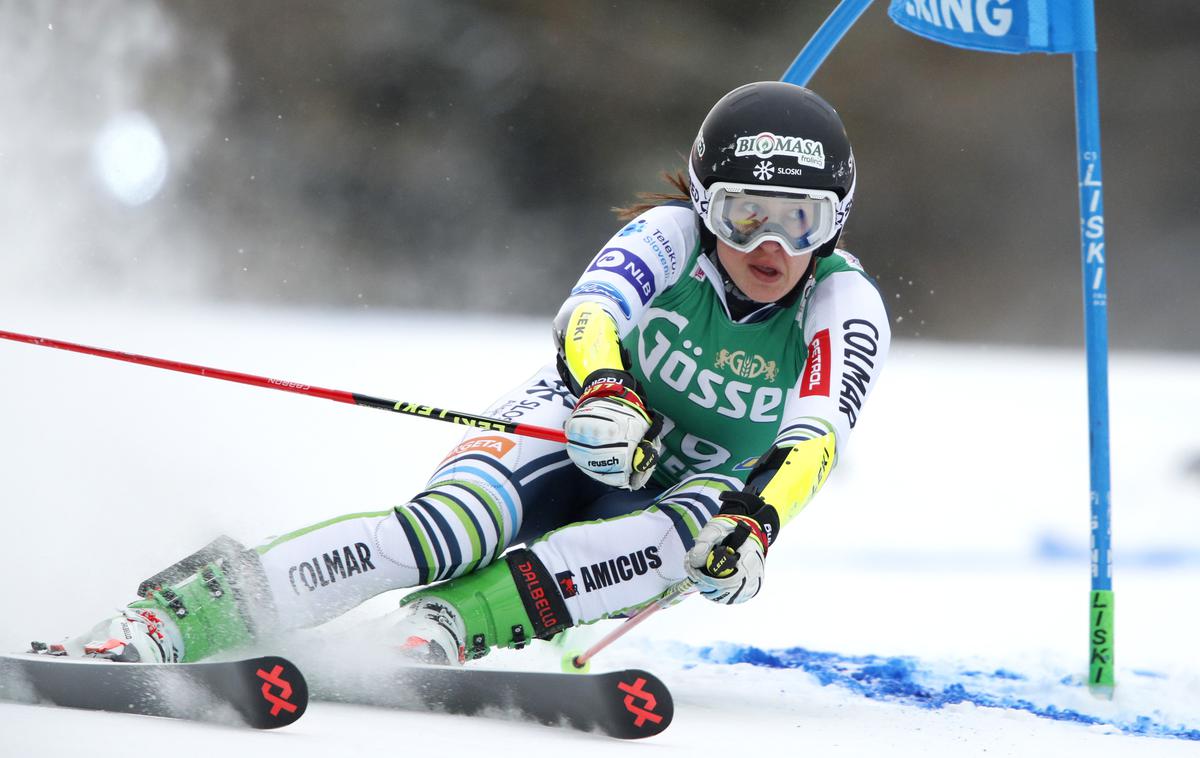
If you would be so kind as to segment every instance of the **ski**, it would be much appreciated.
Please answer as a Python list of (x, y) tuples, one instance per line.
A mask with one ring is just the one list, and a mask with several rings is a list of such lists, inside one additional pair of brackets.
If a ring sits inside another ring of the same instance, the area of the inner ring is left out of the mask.
[(657, 677), (645, 671), (634, 669), (595, 674), (549, 673), (428, 666), (407, 666), (379, 676), (363, 675), (347, 678), (344, 670), (339, 677), (322, 682), (314, 678), (313, 691), (316, 699), (393, 708), (512, 719), (598, 732), (621, 739), (637, 739), (659, 734), (671, 724), (674, 705), (669, 690)]
[(178, 664), (125, 663), (28, 654), (0, 655), (0, 699), (7, 701), (156, 716), (271, 729), (289, 725), (305, 714), (309, 688), (299, 670), (286, 659), (270, 656), (233, 661)]

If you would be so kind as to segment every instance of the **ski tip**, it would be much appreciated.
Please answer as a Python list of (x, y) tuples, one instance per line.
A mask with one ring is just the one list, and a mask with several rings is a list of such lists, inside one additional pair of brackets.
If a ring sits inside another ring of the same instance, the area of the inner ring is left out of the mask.
[(268, 656), (229, 661), (170, 664), (115, 662), (101, 659), (58, 657), (35, 654), (0, 654), (0, 700), (228, 724), (231, 706), (245, 726), (258, 729), (274, 729), (292, 724), (305, 713), (309, 696), (308, 685), (298, 668), (284, 657)]
[(245, 661), (252, 670), (253, 678), (251, 684), (258, 696), (250, 699), (242, 713), (249, 725), (261, 729), (271, 729), (290, 725), (299, 719), (306, 711), (309, 697), (308, 684), (297, 666), (286, 659), (274, 656), (266, 656)]
[(663, 732), (672, 722), (674, 711), (673, 700), (669, 690), (663, 682), (648, 672), (636, 669), (627, 669), (605, 675), (615, 689), (612, 710), (611, 729), (606, 730), (611, 736), (623, 739), (637, 739), (654, 736)]

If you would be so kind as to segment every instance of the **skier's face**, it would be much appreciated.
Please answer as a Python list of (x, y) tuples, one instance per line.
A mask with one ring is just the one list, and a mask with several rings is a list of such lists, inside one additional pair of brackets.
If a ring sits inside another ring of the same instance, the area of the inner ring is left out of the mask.
[(808, 267), (812, 253), (796, 256), (788, 255), (780, 244), (771, 240), (765, 241), (748, 253), (740, 253), (717, 239), (717, 254), (723, 266), (740, 290), (748, 297), (757, 302), (766, 303), (773, 302), (783, 297), (797, 285)]

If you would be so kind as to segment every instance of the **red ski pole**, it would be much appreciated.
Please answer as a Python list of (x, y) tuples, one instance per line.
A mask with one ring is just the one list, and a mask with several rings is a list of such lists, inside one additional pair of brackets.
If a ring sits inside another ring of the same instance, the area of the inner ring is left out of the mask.
[(274, 379), (158, 358), (81, 345), (73, 343), (0, 330), (0, 338), (96, 356), (216, 379), (305, 395), (461, 425), (564, 443), (566, 439), (562, 430), (514, 422), (402, 401), (394, 401), (357, 393), (328, 389), (291, 381)]

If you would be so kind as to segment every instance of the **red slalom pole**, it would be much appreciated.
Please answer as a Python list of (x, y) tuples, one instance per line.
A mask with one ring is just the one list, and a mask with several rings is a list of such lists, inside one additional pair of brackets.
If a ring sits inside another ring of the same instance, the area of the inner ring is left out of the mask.
[(310, 385), (141, 355), (128, 353), (0, 330), (0, 338), (190, 374), (271, 389), (289, 392), (472, 427), (564, 443), (566, 439), (563, 430), (513, 422), (401, 401), (396, 401), (338, 390), (327, 389)]

